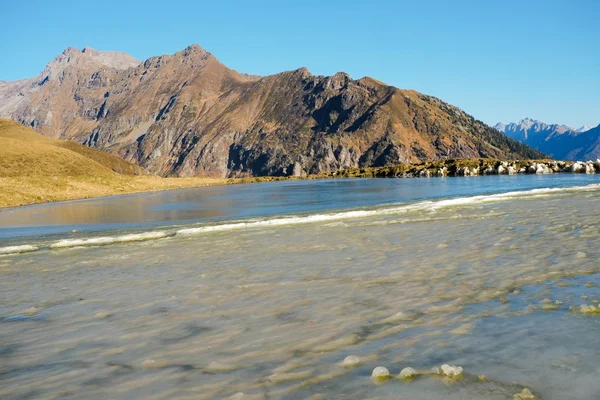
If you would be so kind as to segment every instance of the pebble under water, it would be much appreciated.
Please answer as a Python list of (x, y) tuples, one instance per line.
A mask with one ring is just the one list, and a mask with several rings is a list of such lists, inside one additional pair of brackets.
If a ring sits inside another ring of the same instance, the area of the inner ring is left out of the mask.
[[(587, 189), (532, 193), (486, 201), (457, 201), (423, 207), (296, 224), (250, 225), (228, 230), (200, 230), (188, 235), (156, 235), (151, 240), (82, 247), (40, 247), (38, 251), (0, 256), (0, 399), (409, 399), (511, 399), (577, 400), (600, 398), (600, 312), (587, 312), (600, 303), (600, 216), (597, 205), (600, 188), (594, 186)], [(373, 376), (377, 366), (386, 368), (390, 376)]]

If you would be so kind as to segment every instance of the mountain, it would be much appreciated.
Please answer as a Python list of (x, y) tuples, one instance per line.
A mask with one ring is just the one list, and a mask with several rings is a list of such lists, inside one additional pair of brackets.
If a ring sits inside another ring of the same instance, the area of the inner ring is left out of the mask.
[(503, 135), (455, 107), (435, 98), (410, 90), (401, 90), (368, 77), (356, 80), (342, 72), (330, 77), (313, 75), (305, 68), (263, 77), (241, 74), (227, 67), (198, 45), (193, 45), (178, 53), (154, 57), (140, 63), (121, 54), (97, 52), (89, 47), (82, 50), (68, 48), (33, 79), (0, 83), (0, 116), (9, 117), (50, 137), (74, 140), (134, 162), (157, 174), (186, 176), (197, 175), (216, 176), (299, 175), (328, 172), (349, 167), (377, 166), (434, 159), (483, 157), (506, 158), (543, 158), (543, 154)]
[(593, 128), (593, 127), (586, 125), (585, 125), (578, 128), (573, 131), (581, 133), (586, 132)]
[(600, 155), (597, 142), (600, 138), (599, 133), (597, 128), (594, 129), (584, 126), (578, 129), (573, 129), (565, 125), (549, 124), (528, 118), (526, 118), (516, 123), (507, 124), (499, 123), (493, 127), (508, 136), (525, 144), (549, 155), (554, 158), (564, 160), (596, 160)]
[(552, 145), (556, 150), (555, 152), (561, 156), (556, 158), (567, 160), (578, 160), (583, 161), (600, 159), (600, 125), (587, 131), (560, 136), (552, 140)]
[(549, 135), (560, 135), (566, 132), (573, 131), (573, 129), (567, 126), (554, 124), (550, 125), (540, 121), (529, 118), (525, 118), (516, 123), (510, 123), (507, 125), (499, 122), (494, 128), (512, 138), (523, 142), (529, 142), (536, 143), (539, 141), (544, 141)]

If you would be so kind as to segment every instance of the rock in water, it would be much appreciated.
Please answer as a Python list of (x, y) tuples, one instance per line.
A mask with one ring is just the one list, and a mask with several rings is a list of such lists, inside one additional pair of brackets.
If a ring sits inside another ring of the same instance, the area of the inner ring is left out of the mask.
[(417, 376), (417, 371), (414, 369), (410, 367), (405, 367), (407, 368), (402, 369), (399, 375), (399, 378), (404, 379), (409, 379), (414, 377)]
[(378, 366), (373, 370), (372, 374), (372, 378), (375, 379), (381, 380), (386, 379), (390, 377), (390, 373), (388, 369), (387, 368), (382, 366)]
[(108, 318), (111, 314), (108, 312), (104, 311), (100, 311), (95, 314), (94, 317), (98, 319), (103, 319)]
[(463, 374), (463, 368), (459, 366), (456, 366), (445, 364), (440, 367), (443, 374), (450, 377), (455, 377), (459, 376)]
[(168, 366), (168, 362), (161, 360), (157, 360), (149, 359), (142, 362), (142, 368), (145, 369), (157, 369), (164, 368)]
[(348, 367), (353, 367), (359, 365), (361, 361), (359, 357), (354, 355), (348, 355), (343, 361), (343, 366)]
[(19, 314), (22, 314), (28, 316), (34, 316), (38, 314), (40, 309), (34, 306), (28, 309), (24, 310)]
[(580, 312), (583, 314), (593, 314), (600, 313), (600, 309), (596, 307), (593, 305), (587, 305), (585, 304), (580, 306)]
[(536, 398), (528, 388), (524, 388), (522, 392), (515, 394), (513, 397), (514, 400), (533, 400)]

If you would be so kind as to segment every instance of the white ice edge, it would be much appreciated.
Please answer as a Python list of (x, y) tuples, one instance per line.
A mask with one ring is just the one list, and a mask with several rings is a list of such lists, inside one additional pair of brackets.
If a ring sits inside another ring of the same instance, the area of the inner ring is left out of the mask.
[(539, 197), (558, 192), (577, 191), (588, 191), (600, 189), (600, 184), (594, 184), (580, 187), (556, 188), (543, 188), (524, 191), (516, 191), (490, 195), (481, 195), (439, 200), (428, 200), (416, 203), (373, 210), (360, 210), (303, 216), (295, 216), (252, 221), (195, 227), (177, 230), (175, 235), (191, 235), (209, 232), (274, 226), (304, 224), (318, 222), (326, 222), (370, 217), (371, 216), (397, 214), (405, 213), (411, 211), (435, 211), (439, 209), (455, 206), (490, 203), (522, 198), (530, 198)]
[(112, 237), (113, 236), (87, 238), (83, 239), (67, 239), (61, 240), (50, 245), (50, 248), (56, 249), (59, 248), (66, 248), (80, 246), (87, 246), (104, 245), (118, 243), (123, 243), (140, 241), (158, 239), (166, 237), (168, 234), (162, 231), (152, 231), (136, 234), (130, 234)]

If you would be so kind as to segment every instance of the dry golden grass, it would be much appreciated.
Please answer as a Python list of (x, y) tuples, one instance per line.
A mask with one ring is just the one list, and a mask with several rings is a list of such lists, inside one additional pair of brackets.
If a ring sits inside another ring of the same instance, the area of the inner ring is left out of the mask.
[(114, 174), (110, 176), (33, 176), (0, 177), (0, 207), (9, 207), (48, 202), (110, 196), (125, 194), (207, 186), (215, 185), (263, 182), (292, 179), (297, 178), (273, 177), (239, 178), (216, 178), (200, 177), (178, 178), (163, 178), (156, 176), (127, 176)]
[(108, 176), (115, 172), (128, 175), (139, 175), (145, 173), (141, 168), (112, 155), (86, 147), (74, 142), (50, 139), (13, 121), (5, 119), (0, 119), (0, 177), (33, 176), (43, 175), (48, 176)]
[(162, 178), (154, 176), (126, 176), (114, 174), (110, 176), (32, 176), (0, 177), (0, 207), (8, 207), (45, 202), (58, 201), (108, 196), (131, 193), (194, 187), (231, 183), (236, 183), (232, 180), (213, 178)]

